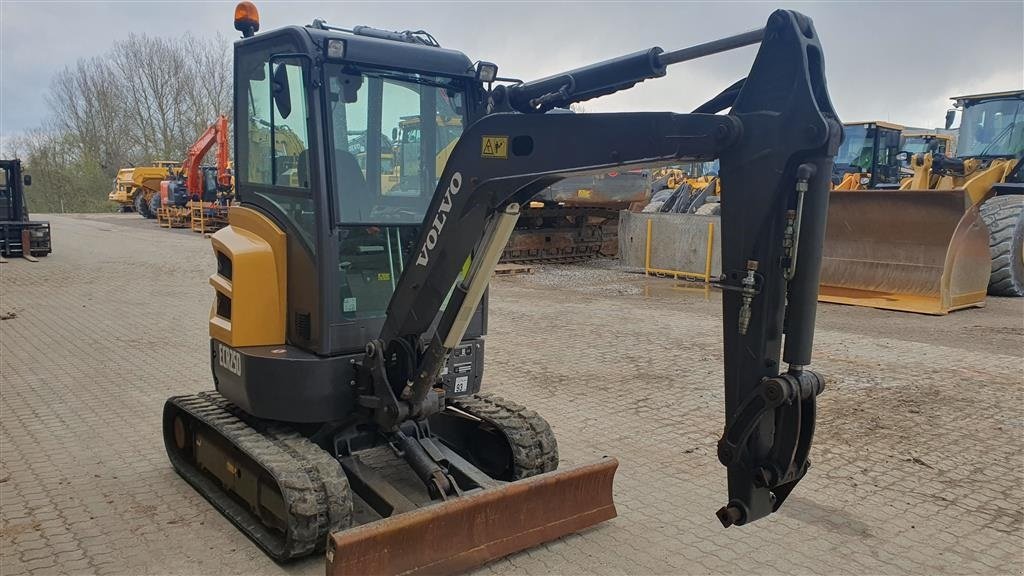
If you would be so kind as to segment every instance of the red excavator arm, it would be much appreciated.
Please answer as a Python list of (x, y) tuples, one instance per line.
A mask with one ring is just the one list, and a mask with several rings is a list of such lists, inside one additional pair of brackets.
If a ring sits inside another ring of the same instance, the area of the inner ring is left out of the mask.
[(186, 184), (189, 197), (202, 197), (202, 179), (200, 167), (202, 160), (213, 145), (217, 144), (217, 157), (216, 161), (218, 186), (226, 188), (230, 186), (230, 174), (228, 168), (228, 118), (224, 115), (219, 115), (216, 121), (207, 128), (204, 132), (189, 148), (182, 166), (182, 173), (186, 179)]

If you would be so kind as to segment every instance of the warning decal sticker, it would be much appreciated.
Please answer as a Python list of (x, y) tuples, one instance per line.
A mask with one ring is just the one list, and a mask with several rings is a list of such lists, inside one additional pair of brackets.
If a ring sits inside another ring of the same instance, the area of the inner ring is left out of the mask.
[(508, 136), (482, 136), (482, 143), (481, 156), (485, 158), (508, 159)]

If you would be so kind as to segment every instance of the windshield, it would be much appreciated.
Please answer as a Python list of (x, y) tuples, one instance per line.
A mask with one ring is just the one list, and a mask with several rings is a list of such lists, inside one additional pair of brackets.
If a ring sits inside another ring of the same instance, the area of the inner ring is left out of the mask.
[(903, 145), (903, 150), (912, 154), (921, 154), (928, 151), (928, 145), (931, 139), (924, 136), (907, 136)]
[(964, 111), (959, 132), (958, 156), (962, 158), (985, 156), (1016, 156), (1024, 151), (1024, 99), (1008, 99), (1006, 100), (992, 100), (967, 106)]
[(339, 221), (346, 224), (421, 224), (432, 197), (440, 174), (463, 129), (465, 87), (462, 80), (416, 74), (404, 74), (393, 71), (357, 70), (350, 66), (328, 65), (327, 70), (331, 131), (334, 142), (334, 196), (337, 201)]
[(869, 131), (867, 125), (857, 125), (853, 126), (844, 126), (844, 140), (834, 161), (838, 168), (841, 164), (844, 169), (851, 166), (855, 166), (863, 172), (870, 172), (874, 146), (873, 142), (874, 130)]

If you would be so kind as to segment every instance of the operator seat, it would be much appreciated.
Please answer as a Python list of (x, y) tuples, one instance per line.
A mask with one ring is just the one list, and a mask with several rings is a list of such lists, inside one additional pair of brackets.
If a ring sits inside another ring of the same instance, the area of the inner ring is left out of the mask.
[(346, 150), (335, 149), (335, 174), (337, 179), (334, 192), (336, 200), (341, 209), (342, 221), (369, 221), (371, 212), (375, 203), (364, 175), (355, 156)]

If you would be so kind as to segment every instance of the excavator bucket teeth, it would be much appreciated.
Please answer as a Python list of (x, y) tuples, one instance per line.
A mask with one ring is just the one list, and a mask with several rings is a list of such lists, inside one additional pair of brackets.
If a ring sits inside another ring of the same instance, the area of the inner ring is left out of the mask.
[(616, 516), (612, 495), (613, 478), (619, 462), (613, 458), (606, 458), (596, 463), (543, 474), (461, 497), (330, 535), (327, 543), (327, 576), (393, 574), (444, 574), (461, 572), (499, 558), (581, 530)]
[(883, 190), (839, 191), (831, 192), (819, 297), (820, 301), (937, 315), (972, 306), (983, 306), (991, 267), (989, 249), (988, 231), (976, 207), (971, 205), (964, 190)]

